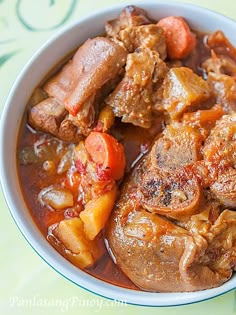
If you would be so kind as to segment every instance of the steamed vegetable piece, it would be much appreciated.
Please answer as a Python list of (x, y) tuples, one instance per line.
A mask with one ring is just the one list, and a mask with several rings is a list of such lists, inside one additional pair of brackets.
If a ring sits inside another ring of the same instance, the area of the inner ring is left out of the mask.
[(93, 265), (97, 254), (96, 243), (92, 241), (88, 240), (84, 232), (84, 226), (82, 220), (79, 218), (71, 218), (73, 219), (63, 220), (58, 224), (58, 226), (54, 232), (56, 236), (65, 247), (65, 248), (70, 251), (66, 251), (66, 255), (69, 260), (77, 266), (81, 268), (85, 268)]
[(81, 219), (84, 223), (84, 227), (85, 235), (86, 235), (88, 239), (93, 240), (98, 234), (105, 225), (108, 219), (112, 209), (114, 205), (117, 194), (117, 190), (116, 185), (114, 185), (111, 191), (109, 191), (99, 197), (95, 199), (93, 199), (85, 205), (85, 209), (80, 213), (80, 217)]
[(39, 197), (41, 203), (46, 206), (55, 210), (60, 210), (64, 209), (68, 207), (72, 207), (74, 204), (73, 195), (68, 189), (49, 187), (47, 187), (40, 192)]
[(185, 20), (181, 17), (175, 16), (169, 16), (160, 20), (157, 24), (159, 26), (163, 29), (166, 41), (167, 50), (167, 54), (170, 59), (183, 59), (187, 57), (194, 49), (196, 45), (196, 40), (195, 36), (191, 31), (188, 25)]
[(86, 149), (90, 156), (93, 161), (109, 174), (110, 174), (113, 179), (118, 180), (123, 177), (126, 161), (123, 147), (115, 138), (110, 135), (105, 133), (95, 132), (91, 132), (85, 141), (85, 145)]

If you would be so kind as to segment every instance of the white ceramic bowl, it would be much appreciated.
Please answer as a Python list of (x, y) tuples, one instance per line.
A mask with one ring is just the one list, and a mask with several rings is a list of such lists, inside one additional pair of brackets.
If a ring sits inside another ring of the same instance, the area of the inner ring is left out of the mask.
[[(97, 294), (112, 299), (121, 300), (132, 304), (152, 306), (166, 306), (181, 305), (205, 300), (222, 294), (236, 288), (236, 274), (225, 284), (217, 288), (191, 293), (152, 293), (125, 289), (101, 281), (81, 271), (66, 260), (57, 252), (52, 247), (41, 234), (30, 216), (20, 189), (16, 166), (16, 145), (19, 129), (26, 104), (33, 90), (52, 67), (66, 55), (90, 37), (94, 37), (103, 31), (105, 22), (118, 16), (125, 4), (121, 4), (90, 15), (63, 29), (43, 45), (30, 60), (24, 68), (15, 82), (4, 107), (1, 119), (0, 142), (0, 168), (2, 188), (7, 202), (13, 217), (18, 227), (34, 250), (51, 266), (62, 275), (79, 286)], [(132, 3), (145, 9), (152, 18), (157, 19), (169, 15), (177, 15), (185, 17), (193, 29), (205, 31), (223, 30), (230, 40), (236, 45), (236, 22), (209, 10), (188, 4), (183, 4), (166, 1), (161, 2), (148, 0), (140, 2), (132, 1)]]

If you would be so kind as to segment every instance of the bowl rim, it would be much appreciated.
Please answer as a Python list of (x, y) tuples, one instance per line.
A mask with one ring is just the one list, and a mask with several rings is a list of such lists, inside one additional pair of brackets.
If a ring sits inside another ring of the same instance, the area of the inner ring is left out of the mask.
[[(32, 67), (37, 62), (38, 58), (61, 38), (65, 37), (67, 33), (94, 18), (103, 15), (114, 15), (115, 11), (122, 10), (129, 2), (113, 5), (86, 15), (74, 22), (68, 24), (57, 31), (35, 52), (20, 72), (9, 93), (1, 115), (0, 130), (0, 149), (2, 153), (0, 156), (0, 177), (3, 194), (12, 217), (21, 233), (29, 244), (40, 257), (51, 267), (65, 278), (82, 288), (99, 296), (133, 305), (146, 306), (155, 307), (185, 305), (207, 300), (224, 294), (236, 288), (236, 274), (230, 280), (221, 286), (216, 288), (193, 292), (158, 293), (132, 290), (120, 287), (103, 281), (91, 276), (75, 267), (57, 252), (46, 240), (37, 227), (32, 218), (27, 218), (26, 222), (17, 209), (17, 204), (13, 198), (19, 191), (19, 184), (13, 187), (8, 178), (9, 168), (8, 164), (9, 158), (5, 153), (5, 149), (7, 145), (7, 137), (5, 131), (10, 121), (10, 112), (11, 106), (13, 100), (19, 92), (19, 87), (22, 83)], [(169, 7), (168, 8), (177, 6), (181, 9), (208, 13), (215, 18), (223, 20), (236, 26), (236, 22), (232, 19), (214, 11), (193, 4), (170, 1), (166, 3), (163, 1), (142, 1), (133, 1), (131, 4), (145, 8), (150, 5)], [(21, 121), (21, 117), (18, 117), (18, 121)], [(19, 182), (18, 174), (16, 176)]]

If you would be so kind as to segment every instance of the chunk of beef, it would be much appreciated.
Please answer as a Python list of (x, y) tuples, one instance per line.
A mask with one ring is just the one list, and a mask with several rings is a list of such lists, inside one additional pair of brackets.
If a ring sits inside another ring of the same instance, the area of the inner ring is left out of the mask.
[(43, 88), (47, 93), (50, 96), (55, 98), (64, 105), (64, 100), (66, 96), (70, 89), (70, 85), (73, 77), (74, 67), (75, 69), (74, 64), (72, 60), (69, 60), (57, 74), (52, 77), (47, 81), (43, 87)]
[[(162, 66), (164, 63), (159, 57), (158, 53), (145, 48), (142, 48), (133, 53), (128, 55), (127, 60), (126, 69), (125, 67), (126, 72), (124, 77), (113, 92), (105, 99), (106, 104), (110, 105), (113, 109), (116, 116), (121, 117), (123, 122), (128, 122), (141, 127), (148, 128), (152, 125), (152, 100), (153, 84), (163, 77), (167, 71), (166, 66)], [(162, 71), (158, 73), (159, 64)]]
[(160, 56), (163, 61), (166, 57), (166, 46), (165, 39), (162, 28), (159, 27), (155, 24), (151, 24), (147, 25), (135, 26), (127, 27), (119, 32), (119, 40), (121, 40), (126, 48), (129, 52), (133, 52), (139, 47), (145, 47), (158, 52)]
[[(64, 105), (52, 97), (49, 97), (44, 100), (30, 108), (28, 115), (28, 122), (34, 129), (48, 133), (64, 141), (71, 142), (76, 142), (81, 140), (81, 136), (84, 132), (76, 126), (70, 118), (67, 111), (65, 109)], [(87, 132), (87, 126), (86, 129)]]
[(164, 107), (168, 112), (172, 119), (177, 119), (181, 118), (184, 113), (189, 111), (193, 111), (197, 109), (207, 100), (211, 97), (211, 90), (207, 82), (201, 77), (196, 74), (190, 69), (186, 67), (178, 67), (170, 69), (163, 83), (164, 87), (163, 95), (164, 99)]
[(216, 102), (221, 105), (226, 113), (232, 113), (236, 112), (236, 83), (235, 78), (228, 75), (222, 74), (209, 73), (208, 76), (208, 81), (212, 89), (216, 99)]
[(30, 98), (29, 101), (29, 107), (32, 107), (38, 104), (47, 98), (48, 98), (48, 96), (46, 92), (40, 87), (37, 87), (33, 92), (33, 93)]
[(66, 109), (74, 116), (78, 114), (84, 103), (104, 85), (118, 75), (126, 61), (127, 52), (122, 46), (104, 37), (97, 37), (86, 41), (78, 50), (71, 61), (56, 75), (45, 84), (44, 88), (50, 96), (57, 98), (64, 103)]
[(203, 256), (201, 256), (199, 260), (201, 264), (210, 266), (211, 270), (217, 273), (221, 276), (229, 276), (232, 274), (232, 270), (235, 270), (236, 258), (236, 231), (235, 227), (236, 223), (236, 211), (224, 210), (213, 224), (210, 224), (208, 230), (202, 233), (208, 244), (208, 246)]
[(203, 151), (204, 160), (211, 163), (215, 164), (219, 166), (219, 172), (224, 171), (224, 167), (231, 167), (236, 168), (236, 154), (235, 156), (236, 148), (236, 113), (231, 115), (225, 115), (220, 119), (216, 123), (215, 127), (212, 129), (210, 134), (206, 141), (204, 146)]
[(92, 95), (90, 98), (85, 101), (81, 107), (80, 111), (74, 116), (71, 114), (68, 115), (68, 119), (78, 128), (79, 132), (85, 135), (87, 135), (91, 130), (90, 126), (91, 127), (95, 119), (95, 105), (94, 98), (95, 100), (95, 95)]
[(32, 126), (37, 129), (49, 133), (66, 141), (78, 141), (82, 135), (87, 135), (94, 123), (98, 108), (104, 97), (107, 94), (114, 88), (114, 83), (119, 82), (120, 78), (119, 76), (123, 69), (126, 59), (127, 52), (124, 48), (106, 38), (99, 37), (89, 40), (80, 47), (71, 60), (65, 64), (61, 71), (46, 82), (44, 89), (49, 97), (44, 101), (32, 107), (29, 114), (29, 121)]
[(175, 170), (181, 167), (194, 163), (202, 158), (201, 153), (202, 142), (204, 139), (202, 135), (193, 127), (177, 123), (167, 126), (163, 133), (162, 137), (156, 141), (151, 151), (151, 157), (153, 165), (158, 165), (159, 168), (168, 170)]
[(236, 148), (236, 114), (223, 116), (216, 124), (216, 125), (212, 130), (209, 137), (207, 139), (203, 151), (204, 160), (209, 163), (209, 167), (211, 178), (211, 182), (210, 189), (225, 207), (236, 208), (236, 154), (235, 156)]
[(207, 59), (201, 64), (201, 68), (208, 74), (212, 72), (216, 74), (225, 74), (231, 76), (236, 76), (236, 62), (234, 61), (230, 58), (226, 56), (216, 56), (216, 54), (212, 52), (212, 57)]
[(236, 59), (234, 60), (226, 55), (221, 55), (217, 56), (213, 50), (212, 52), (212, 57), (206, 60), (201, 66), (204, 70), (208, 79), (209, 84), (212, 90), (215, 97), (217, 103), (221, 105), (226, 113), (236, 112), (236, 83), (235, 79), (236, 73)]
[(31, 108), (29, 112), (29, 117), (28, 117), (30, 125), (37, 130), (40, 130), (51, 134), (55, 136), (59, 135), (58, 134), (59, 127), (66, 115), (66, 111), (63, 104), (58, 101), (54, 98), (53, 97), (49, 97), (39, 103)]
[(232, 168), (227, 169), (224, 173), (219, 175), (217, 179), (211, 186), (211, 190), (222, 204), (227, 207), (235, 209), (236, 207), (236, 169)]
[(174, 219), (178, 219), (182, 221), (187, 221), (193, 214), (199, 212), (198, 207), (202, 199), (202, 189), (200, 186), (202, 172), (205, 176), (204, 168), (199, 166), (193, 167), (194, 162), (198, 161), (201, 157), (200, 149), (202, 144), (201, 135), (189, 127), (182, 126), (182, 136), (185, 132), (185, 141), (180, 141), (179, 132), (181, 133), (181, 125), (178, 131), (170, 126), (169, 127), (166, 134), (158, 139), (154, 144), (146, 160), (141, 167), (141, 172), (139, 176), (139, 183), (137, 190), (136, 198), (143, 208), (151, 212), (161, 214)]
[[(64, 141), (71, 142), (77, 142), (81, 140), (82, 138), (82, 133), (73, 123), (70, 119), (69, 119), (68, 114), (61, 123), (59, 127), (58, 133), (56, 136), (60, 139)], [(87, 132), (87, 129), (86, 130)]]
[[(111, 251), (116, 263), (131, 280), (143, 290), (164, 292), (171, 291), (192, 291), (206, 289), (219, 286), (230, 278), (236, 266), (236, 212), (225, 209), (224, 207), (234, 207), (236, 187), (235, 180), (236, 176), (235, 163), (235, 116), (222, 116), (207, 139), (202, 156), (202, 134), (197, 126), (175, 123), (167, 127), (164, 133), (154, 144), (150, 152), (145, 157), (133, 170), (123, 187), (107, 226), (106, 235)], [(221, 114), (213, 112), (214, 123)], [(201, 119), (205, 127), (205, 118), (202, 114)]]
[(112, 215), (107, 228), (107, 235), (108, 242), (116, 263), (129, 278), (139, 287), (144, 290), (151, 291), (167, 292), (174, 291), (191, 291), (192, 289), (187, 282), (182, 280), (179, 268), (179, 263), (184, 252), (188, 237), (188, 233), (182, 229), (154, 214), (151, 214), (143, 210), (137, 210), (128, 202), (121, 202), (119, 207), (116, 208)]
[(219, 55), (229, 56), (231, 58), (235, 61), (236, 61), (236, 49), (230, 42), (222, 31), (216, 31), (208, 36), (207, 41), (207, 45), (212, 49), (213, 49), (216, 54)]
[(147, 15), (147, 13), (142, 9), (135, 6), (130, 5), (130, 6), (125, 7), (122, 11), (119, 17), (116, 19), (106, 22), (105, 27), (106, 32), (108, 36), (112, 37), (116, 37), (117, 34), (123, 29), (130, 26), (135, 26), (140, 25), (149, 24), (152, 22)]
[(190, 233), (195, 235), (199, 234), (205, 238), (210, 229), (212, 224), (214, 224), (218, 218), (221, 212), (221, 206), (218, 200), (215, 199), (213, 194), (208, 190), (204, 190), (204, 205), (202, 202), (201, 206), (201, 210), (198, 214), (192, 215), (189, 221), (185, 224), (185, 228), (190, 231)]
[(186, 221), (194, 214), (199, 212), (199, 205), (202, 199), (203, 195), (201, 184), (201, 176), (205, 176), (205, 170), (203, 166), (197, 165), (193, 167), (194, 163), (202, 159), (201, 153), (202, 141), (202, 135), (198, 132), (189, 126), (181, 126), (181, 124), (176, 124), (173, 126), (168, 126), (163, 135), (154, 143), (150, 152), (140, 165), (137, 178), (138, 185), (136, 189), (135, 198), (140, 205), (145, 209), (151, 212), (160, 214), (175, 219)]
[[(198, 225), (195, 225), (194, 232), (181, 227), (158, 215), (144, 210), (139, 204), (134, 196), (138, 185), (138, 179), (141, 172), (136, 169), (123, 188), (119, 199), (109, 221), (106, 231), (106, 236), (108, 240), (110, 249), (117, 264), (130, 279), (139, 287), (144, 290), (159, 292), (193, 291), (216, 287), (228, 280), (231, 276), (236, 263), (235, 255), (236, 251), (236, 213), (228, 210), (224, 211), (216, 221), (211, 223), (208, 219), (207, 228), (198, 232)], [(204, 232), (204, 236), (200, 235)]]
[(194, 214), (199, 212), (198, 207), (200, 203), (202, 195), (201, 188), (197, 180), (194, 176), (189, 177), (186, 173), (180, 170), (177, 172), (172, 173), (165, 171), (157, 171), (154, 167), (150, 167), (149, 164), (145, 164), (143, 174), (140, 179), (140, 185), (137, 189), (137, 193), (136, 197), (143, 208), (153, 213), (164, 215), (170, 218), (186, 221)]

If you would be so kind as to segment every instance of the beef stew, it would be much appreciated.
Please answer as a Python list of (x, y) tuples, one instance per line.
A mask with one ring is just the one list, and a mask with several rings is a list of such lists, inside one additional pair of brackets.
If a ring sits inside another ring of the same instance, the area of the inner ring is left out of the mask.
[(167, 17), (157, 21), (151, 20), (143, 9), (128, 5), (117, 19), (106, 22), (104, 35), (86, 41), (60, 69), (35, 90), (28, 104), (26, 118), (23, 122), (18, 144), (18, 170), (22, 191), (29, 209), (37, 225), (48, 240), (64, 257), (83, 270), (96, 277), (123, 287), (159, 292), (184, 291), (194, 291), (219, 286), (230, 278), (235, 267), (236, 221), (235, 143), (236, 69), (236, 51), (221, 31), (209, 34), (193, 31), (182, 17)]

